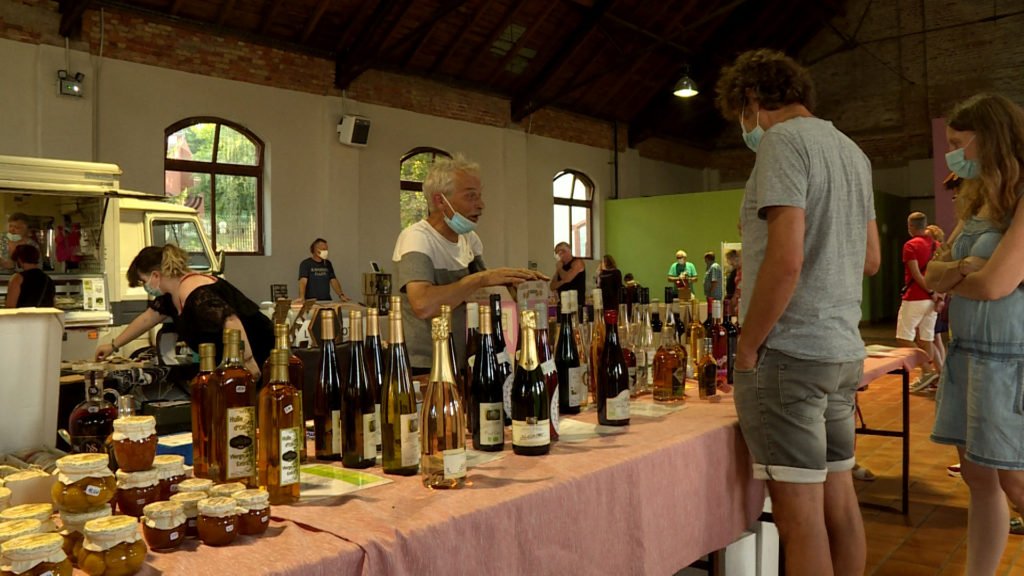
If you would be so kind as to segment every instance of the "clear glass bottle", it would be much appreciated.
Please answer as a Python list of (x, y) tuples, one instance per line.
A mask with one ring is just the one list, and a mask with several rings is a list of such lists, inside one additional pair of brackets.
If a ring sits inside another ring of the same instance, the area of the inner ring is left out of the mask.
[(543, 369), (539, 360), (536, 341), (537, 318), (535, 310), (523, 310), (520, 314), (520, 353), (511, 395), (512, 409), (512, 445), (514, 453), (521, 455), (542, 455), (549, 453), (551, 444), (550, 429), (551, 408)]
[(696, 378), (699, 372), (699, 366), (703, 353), (703, 347), (705, 335), (704, 327), (699, 318), (699, 301), (695, 298), (690, 299), (691, 311), (691, 319), (688, 330), (689, 348), (689, 353), (691, 368), (687, 371)]
[(207, 391), (219, 388), (216, 373), (216, 345), (212, 343), (203, 343), (199, 345), (200, 371), (192, 381), (190, 390), (193, 445), (193, 472), (196, 477), (204, 478), (209, 476), (209, 455), (211, 450), (210, 443), (209, 417), (206, 412), (211, 409), (206, 403)]
[(210, 409), (206, 427), (210, 436), (209, 478), (219, 483), (237, 481), (252, 487), (257, 486), (256, 463), (256, 386), (252, 375), (244, 366), (241, 344), (241, 332), (236, 329), (224, 329), (224, 359), (216, 371), (217, 386), (213, 388), (208, 387), (205, 392), (206, 404)]
[(596, 404), (598, 383), (603, 366), (603, 349), (605, 338), (605, 325), (603, 295), (601, 289), (597, 288), (592, 291), (594, 318), (590, 340), (589, 359), (589, 371), (587, 375), (589, 393)]
[(364, 355), (366, 372), (375, 406), (375, 419), (377, 425), (375, 435), (376, 449), (378, 456), (381, 452), (382, 440), (380, 423), (381, 419), (382, 392), (385, 368), (383, 348), (380, 334), (379, 313), (376, 308), (367, 308), (366, 332), (364, 342)]
[(433, 359), (431, 372), (421, 414), (421, 472), (425, 486), (439, 489), (460, 488), (464, 485), (466, 476), (465, 427), (465, 418), (453, 377), (448, 340), (449, 328), (442, 316), (432, 320)]
[(85, 381), (85, 399), (73, 409), (69, 418), (68, 431), (71, 437), (72, 451), (78, 453), (106, 453), (113, 429), (113, 421), (118, 418), (118, 410), (116, 405), (109, 402), (104, 398), (105, 392), (120, 397), (114, 390), (102, 390), (102, 378), (97, 383), (97, 373), (93, 371)]
[(384, 473), (408, 476), (415, 475), (419, 470), (420, 452), (420, 424), (416, 406), (415, 392), (411, 379), (409, 361), (405, 340), (400, 297), (392, 296), (390, 304), (389, 325), (390, 344), (388, 350), (386, 377), (381, 399), (382, 464)]
[(314, 408), (314, 442), (316, 459), (321, 460), (340, 461), (342, 457), (342, 432), (341, 421), (342, 393), (341, 382), (336, 353), (334, 317), (334, 310), (322, 310), (321, 315), (321, 342), (322, 348), (319, 378), (316, 389)]
[(362, 324), (362, 311), (352, 309), (350, 313), (349, 344), (349, 369), (342, 386), (342, 464), (347, 468), (368, 468), (374, 466), (376, 459), (376, 439), (377, 435), (376, 408), (365, 366), (364, 339)]
[[(653, 370), (653, 362), (657, 351), (658, 343), (653, 334), (651, 311), (651, 302), (648, 288), (641, 288), (639, 292), (640, 312), (636, 328), (636, 341), (638, 372), (642, 370), (642, 377), (638, 382), (637, 388), (640, 393), (649, 393), (653, 386), (654, 375)], [(639, 360), (641, 352), (643, 356), (643, 361)]]
[[(684, 387), (684, 380), (679, 379), (682, 374), (681, 369), (685, 364), (685, 356), (679, 357), (679, 348), (674, 339), (674, 326), (662, 326), (660, 321), (652, 322), (653, 335), (658, 338), (660, 345), (656, 352), (652, 369), (654, 374), (653, 399), (657, 402), (674, 402), (682, 400), (681, 392), (676, 393)], [(654, 318), (658, 318), (657, 313)]]
[(259, 440), (258, 445), (259, 485), (265, 488), (272, 504), (289, 504), (298, 502), (300, 494), (300, 446), (305, 443), (304, 422), (300, 392), (290, 383), (289, 364), (290, 351), (286, 349), (276, 349), (271, 352), (269, 381), (259, 393)]

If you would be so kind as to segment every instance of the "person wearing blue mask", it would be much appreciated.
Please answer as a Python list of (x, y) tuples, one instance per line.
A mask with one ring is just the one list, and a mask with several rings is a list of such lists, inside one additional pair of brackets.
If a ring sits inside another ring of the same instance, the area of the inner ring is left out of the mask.
[(393, 254), (397, 279), (395, 285), (403, 301), (402, 311), (407, 347), (414, 374), (429, 373), (432, 360), (432, 346), (429, 320), (439, 314), (441, 305), (446, 304), (452, 307), (455, 350), (461, 365), (465, 349), (466, 313), (464, 304), (473, 293), (482, 288), (500, 286), (513, 287), (525, 281), (549, 279), (541, 273), (521, 268), (486, 269), (483, 258), (483, 245), (475, 230), (485, 206), (479, 166), (457, 153), (453, 158), (440, 158), (431, 166), (423, 183), (423, 190), (428, 206), (428, 217), (407, 227), (398, 237)]
[(733, 65), (723, 68), (717, 87), (717, 104), (726, 119), (736, 121), (745, 144), (757, 154), (740, 209), (743, 248), (741, 317), (743, 328), (736, 351), (734, 399), (741, 429), (752, 456), (754, 478), (767, 480), (775, 519), (784, 548), (787, 575), (864, 574), (866, 562), (865, 532), (853, 483), (855, 394), (862, 375), (865, 352), (860, 327), (863, 275), (876, 273), (881, 261), (873, 198), (870, 161), (854, 142), (828, 122), (813, 116), (815, 92), (810, 73), (793, 59), (777, 51), (764, 49), (742, 53)]
[(142, 249), (129, 266), (127, 276), (129, 287), (142, 287), (151, 298), (146, 309), (121, 332), (96, 348), (96, 359), (104, 359), (168, 319), (172, 320), (177, 334), (193, 351), (198, 352), (200, 343), (216, 344), (218, 363), (223, 355), (223, 332), (225, 328), (240, 329), (245, 366), (254, 376), (258, 376), (274, 345), (274, 326), (253, 301), (224, 279), (192, 272), (189, 266), (189, 254), (175, 245), (168, 244), (162, 247), (151, 246)]
[(15, 267), (15, 263), (12, 256), (15, 249), (19, 246), (25, 245), (34, 247), (38, 250), (39, 246), (31, 236), (28, 216), (22, 213), (13, 213), (8, 218), (8, 223), (7, 232), (0, 237), (0, 268), (11, 272)]

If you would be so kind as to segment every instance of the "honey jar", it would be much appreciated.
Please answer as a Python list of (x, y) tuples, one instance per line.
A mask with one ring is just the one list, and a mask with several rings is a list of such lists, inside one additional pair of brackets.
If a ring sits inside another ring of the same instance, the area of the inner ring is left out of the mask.
[(73, 568), (62, 547), (63, 539), (59, 534), (51, 533), (38, 533), (15, 538), (0, 545), (0, 551), (3, 555), (3, 564), (0, 568), (0, 576), (38, 576), (46, 574), (53, 576), (71, 576)]
[(201, 478), (189, 478), (178, 484), (178, 492), (201, 492), (208, 495), (214, 484), (212, 480)]
[(153, 461), (153, 467), (157, 472), (159, 484), (159, 494), (158, 501), (169, 500), (171, 495), (178, 492), (180, 483), (186, 479), (184, 468), (184, 458), (179, 455), (168, 454), (156, 456)]
[(40, 532), (54, 532), (56, 527), (52, 519), (53, 511), (53, 505), (46, 503), (37, 503), (35, 504), (24, 504), (8, 508), (0, 512), (0, 522), (4, 522), (14, 520), (32, 519), (41, 522), (41, 527)]
[[(6, 542), (22, 536), (41, 533), (42, 525), (38, 520), (30, 519), (25, 519), (21, 520), (13, 520), (0, 523), (0, 545)], [(6, 563), (0, 554), (0, 566)]]
[(113, 427), (114, 431), (112, 437), (115, 457), (120, 470), (128, 472), (134, 472), (151, 469), (156, 452), (157, 445), (156, 424), (154, 416), (128, 416), (113, 420)]
[(151, 550), (160, 550), (176, 548), (186, 539), (186, 518), (182, 503), (171, 501), (162, 501), (147, 505), (144, 509), (143, 524), (143, 534), (148, 545)]
[(214, 497), (198, 501), (199, 516), (197, 522), (199, 537), (204, 544), (212, 546), (224, 546), (233, 542), (237, 535), (239, 509), (234, 499), (227, 497)]
[(147, 504), (157, 501), (159, 496), (159, 482), (156, 470), (149, 470), (134, 472), (117, 471), (117, 483), (118, 487), (117, 502), (119, 511), (123, 514), (137, 518), (143, 515), (143, 508)]
[(148, 550), (139, 533), (137, 519), (127, 516), (120, 515), (92, 520), (85, 524), (85, 536), (81, 551), (78, 557), (78, 566), (91, 576), (128, 576), (139, 571), (144, 563)]
[(11, 490), (7, 488), (0, 485), (0, 510), (6, 509), (10, 504)]
[(84, 525), (91, 520), (111, 516), (112, 512), (110, 506), (104, 505), (94, 510), (81, 513), (60, 512), (62, 527), (60, 533), (64, 539), (64, 551), (72, 562), (76, 563), (84, 538)]
[(248, 489), (245, 484), (238, 482), (230, 482), (232, 483), (217, 484), (212, 487), (209, 492), (210, 497), (232, 497), (235, 493)]
[(269, 526), (270, 511), (269, 494), (266, 490), (250, 489), (234, 493), (232, 497), (240, 509), (239, 514), (239, 533), (243, 535), (258, 535), (264, 533)]
[(185, 533), (187, 538), (198, 538), (198, 532), (197, 522), (198, 514), (198, 502), (208, 497), (207, 493), (199, 492), (180, 492), (171, 496), (170, 501), (181, 503), (186, 519), (186, 526)]
[(56, 507), (61, 510), (76, 513), (86, 512), (108, 504), (115, 496), (117, 485), (114, 475), (108, 467), (109, 457), (103, 453), (83, 453), (66, 456), (57, 460), (58, 480), (51, 488), (51, 496)]

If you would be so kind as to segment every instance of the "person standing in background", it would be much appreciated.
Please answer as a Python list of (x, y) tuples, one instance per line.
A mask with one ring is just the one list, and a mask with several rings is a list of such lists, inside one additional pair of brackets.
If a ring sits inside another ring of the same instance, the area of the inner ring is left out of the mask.
[(692, 295), (692, 284), (697, 278), (697, 274), (695, 266), (691, 263), (687, 261), (687, 253), (680, 249), (675, 253), (676, 261), (670, 267), (668, 271), (668, 281), (674, 283), (676, 287), (676, 295), (677, 299), (683, 302), (689, 302)]
[(557, 290), (560, 297), (562, 292), (570, 290), (576, 291), (579, 303), (585, 302), (586, 283), (585, 264), (583, 260), (572, 255), (570, 244), (564, 242), (560, 242), (554, 246), (554, 254), (557, 263), (555, 273), (551, 276), (550, 286), (551, 290)]
[[(615, 259), (609, 254), (605, 254), (602, 258), (598, 270), (598, 274), (596, 280), (597, 287), (601, 289), (604, 301), (609, 302), (609, 296), (614, 295), (614, 300), (617, 306), (618, 297), (623, 287), (623, 277), (621, 272), (617, 267)], [(580, 301), (581, 306), (585, 301)]]
[(703, 285), (705, 298), (710, 298), (721, 302), (723, 295), (723, 275), (721, 267), (715, 260), (715, 256), (713, 252), (708, 252), (704, 254), (704, 259), (706, 266), (706, 271)]
[(19, 212), (10, 214), (8, 221), (8, 225), (6, 234), (0, 236), (0, 268), (10, 271), (16, 267), (13, 258), (13, 252), (19, 246), (26, 245), (34, 247), (38, 252), (39, 247), (35, 240), (30, 236), (29, 220), (27, 215)]
[(39, 268), (40, 254), (38, 249), (28, 244), (21, 244), (14, 249), (12, 256), (14, 263), (21, 271), (13, 275), (9, 281), (5, 304), (7, 308), (38, 307), (54, 307), (55, 286), (51, 278)]
[(740, 284), (742, 277), (741, 259), (739, 251), (735, 249), (731, 249), (726, 252), (726, 260), (729, 268), (726, 274), (725, 291), (725, 300), (729, 302), (731, 313), (738, 316), (738, 304), (741, 293), (740, 288)]
[(328, 259), (328, 243), (323, 238), (317, 238), (310, 246), (311, 256), (300, 263), (299, 274), (299, 300), (312, 299), (320, 301), (331, 301), (331, 288), (343, 303), (351, 300), (343, 292), (341, 285), (336, 276), (332, 264)]
[(935, 356), (933, 347), (934, 331), (937, 316), (935, 301), (943, 297), (926, 287), (924, 275), (928, 264), (936, 252), (936, 243), (926, 234), (927, 216), (920, 212), (914, 212), (907, 217), (907, 230), (911, 238), (903, 244), (902, 259), (905, 271), (901, 303), (898, 315), (896, 337), (898, 343), (904, 347), (917, 348), (923, 351), (934, 365), (935, 368), (923, 367), (921, 375), (911, 386), (911, 391), (918, 391), (926, 388), (937, 380), (942, 365)]

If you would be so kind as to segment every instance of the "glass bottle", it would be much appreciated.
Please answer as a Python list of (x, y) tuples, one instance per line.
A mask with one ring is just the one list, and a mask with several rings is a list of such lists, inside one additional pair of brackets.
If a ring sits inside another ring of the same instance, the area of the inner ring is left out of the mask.
[(722, 320), (723, 311), (722, 308), (722, 301), (713, 299), (711, 302), (711, 309), (712, 327), (709, 335), (712, 339), (713, 345), (713, 353), (718, 369), (718, 379), (724, 383), (727, 378), (728, 354), (728, 334)]
[(511, 425), (511, 414), (510, 395), (513, 377), (513, 372), (510, 353), (507, 348), (503, 332), (501, 296), (497, 294), (490, 294), (490, 306), (492, 317), (492, 324), (497, 350), (497, 354), (503, 385), (504, 420), (506, 426)]
[(549, 435), (551, 443), (558, 440), (559, 418), (559, 383), (556, 363), (549, 344), (548, 331), (548, 309), (546, 303), (539, 303), (535, 306), (536, 328), (534, 332), (536, 349), (541, 370), (543, 374), (550, 411), (549, 422), (550, 428)]
[(705, 330), (699, 319), (699, 304), (696, 298), (691, 298), (690, 302), (691, 306), (691, 320), (688, 332), (689, 348), (689, 352), (691, 367), (688, 371), (696, 378), (698, 373), (698, 366), (702, 357)]
[(726, 331), (727, 337), (727, 378), (726, 380), (728, 384), (733, 384), (735, 359), (737, 349), (739, 332), (735, 323), (733, 323), (730, 309), (731, 301), (727, 300), (725, 302), (723, 325)]
[(342, 464), (347, 468), (367, 468), (375, 465), (376, 453), (376, 409), (365, 365), (362, 312), (358, 310), (350, 310), (349, 339), (350, 349), (349, 370), (342, 386)]
[(626, 292), (624, 288), (620, 293), (620, 299), (618, 307), (617, 322), (615, 327), (620, 345), (622, 354), (628, 373), (628, 382), (631, 396), (638, 396), (637, 381), (638, 377), (637, 366), (637, 358), (634, 347), (628, 314), (628, 306), (626, 302)]
[(717, 377), (717, 372), (718, 368), (714, 358), (712, 338), (704, 338), (703, 354), (698, 367), (697, 375), (699, 395), (700, 399), (707, 399), (716, 395)]
[[(577, 351), (577, 355), (580, 360), (580, 367), (583, 372), (583, 377), (584, 381), (588, 378), (587, 373), (589, 369), (589, 364), (587, 361), (587, 349), (582, 338), (579, 317), (580, 310), (578, 299), (578, 293), (575, 291), (568, 291), (572, 310), (571, 319), (571, 325), (573, 338), (576, 344)], [(581, 406), (585, 403), (581, 401)]]
[(589, 371), (587, 375), (589, 393), (596, 404), (599, 377), (603, 369), (603, 349), (605, 338), (605, 322), (602, 290), (596, 287), (592, 292), (593, 296), (594, 318), (592, 325), (589, 354)]
[(586, 395), (585, 380), (585, 375), (580, 365), (579, 351), (575, 345), (575, 338), (573, 334), (573, 328), (571, 302), (567, 297), (561, 300), (560, 331), (556, 346), (555, 361), (557, 370), (558, 386), (557, 404), (560, 412), (564, 414), (576, 414), (580, 413), (581, 396)]
[(210, 440), (209, 431), (206, 427), (207, 420), (204, 410), (204, 401), (207, 389), (219, 387), (215, 377), (216, 364), (216, 346), (212, 343), (201, 343), (199, 347), (200, 366), (199, 372), (192, 381), (190, 393), (191, 401), (191, 423), (193, 439), (192, 445), (193, 453), (193, 473), (196, 477), (203, 478), (209, 476), (209, 466)]
[(465, 418), (453, 377), (448, 340), (450, 330), (443, 316), (432, 319), (433, 358), (432, 367), (421, 414), (421, 471), (424, 486), (437, 489), (462, 488), (466, 477)]
[(456, 385), (456, 389), (460, 395), (460, 403), (464, 397), (463, 393), (464, 387), (463, 373), (461, 372), (457, 357), (454, 341), (454, 326), (451, 306), (443, 303), (440, 307), (440, 312), (441, 316), (445, 317), (449, 330), (449, 334), (448, 338), (449, 344), (449, 350), (454, 380)]
[(492, 316), (489, 309), (481, 309), (479, 313), (480, 335), (479, 347), (474, 366), (470, 397), (472, 402), (469, 406), (473, 444), (474, 449), (484, 451), (501, 451), (504, 447), (503, 386), (504, 380), (498, 358), (496, 338), (494, 334)]
[(97, 375), (102, 374), (93, 370), (85, 381), (85, 399), (72, 410), (68, 423), (68, 430), (71, 437), (71, 444), (73, 452), (107, 453), (109, 440), (113, 431), (113, 421), (118, 418), (118, 409), (116, 405), (109, 402), (103, 396), (107, 393), (120, 397), (115, 390), (102, 390), (102, 379), (97, 383)]
[[(463, 406), (468, 407), (473, 403), (471, 397), (472, 391), (473, 369), (479, 349), (480, 332), (479, 327), (480, 323), (479, 304), (475, 302), (466, 302), (466, 314), (467, 330), (465, 359), (461, 368), (462, 382), (463, 386), (460, 390)], [(466, 425), (471, 429), (473, 418), (471, 414)]]
[[(679, 364), (676, 369), (673, 379), (672, 397), (676, 401), (683, 401), (685, 397), (685, 384), (687, 376), (688, 358), (687, 348), (679, 343), (678, 336), (681, 332), (679, 326), (684, 323), (679, 315), (679, 302), (672, 302), (672, 295), (666, 290), (670, 304), (666, 305), (667, 322), (663, 328), (662, 345), (666, 346), (671, 345), (679, 359)], [(675, 386), (678, 381), (678, 387)]]
[(617, 330), (618, 314), (616, 310), (607, 310), (605, 314), (606, 333), (596, 402), (598, 413), (598, 422), (603, 425), (620, 426), (629, 425), (629, 398), (630, 394), (628, 369), (624, 357)]
[(238, 481), (249, 487), (257, 487), (255, 434), (256, 420), (256, 385), (252, 375), (244, 366), (240, 330), (224, 329), (224, 359), (214, 374), (218, 385), (206, 388), (204, 396), (210, 410), (207, 416), (210, 443), (209, 464), (209, 478), (219, 483)]
[(290, 504), (298, 502), (300, 491), (300, 446), (305, 443), (304, 425), (301, 394), (290, 381), (290, 349), (275, 349), (270, 353), (270, 380), (259, 393), (259, 440), (258, 445), (259, 483), (269, 494), (271, 504)]
[(405, 342), (400, 297), (392, 296), (390, 301), (389, 326), (390, 341), (385, 383), (381, 399), (382, 466), (385, 473), (408, 476), (418, 473), (421, 450), (420, 443), (419, 416), (416, 409), (416, 398), (410, 372), (408, 354)]
[[(287, 324), (275, 324), (274, 328), (275, 338), (275, 349), (282, 349), (289, 352), (288, 369), (288, 380), (299, 394), (298, 404), (302, 405), (305, 372), (302, 360), (292, 352), (289, 330)], [(305, 426), (303, 422), (302, 426), (302, 440), (300, 444), (300, 461), (305, 462), (307, 458), (305, 436)], [(270, 357), (264, 363), (262, 374), (264, 386), (268, 385), (271, 373)]]
[[(682, 314), (683, 311), (681, 302), (677, 300), (673, 302), (673, 309), (675, 325), (675, 338), (678, 345), (685, 349), (688, 344), (688, 326), (685, 321)], [(686, 369), (684, 366), (684, 372)]]
[(322, 349), (319, 379), (316, 389), (314, 408), (314, 442), (316, 459), (338, 461), (342, 458), (341, 410), (342, 402), (340, 377), (336, 354), (334, 314), (333, 310), (322, 310), (321, 315), (321, 341)]
[[(653, 390), (653, 399), (657, 402), (674, 402), (682, 399), (680, 390), (684, 387), (684, 379), (679, 378), (682, 374), (681, 368), (685, 365), (685, 355), (680, 357), (679, 348), (674, 339), (674, 331), (671, 326), (662, 326), (660, 321), (652, 322), (653, 335), (659, 339), (660, 344), (655, 354), (653, 366), (654, 381)], [(658, 318), (657, 313), (654, 318)]]
[(639, 393), (645, 393), (650, 391), (653, 385), (653, 362), (658, 343), (654, 338), (652, 329), (649, 292), (649, 288), (639, 288), (639, 313), (636, 328), (636, 339), (635, 346), (637, 353), (637, 363), (639, 378), (637, 388)]
[(536, 313), (531, 310), (523, 310), (520, 314), (520, 353), (512, 391), (512, 445), (514, 453), (521, 455), (542, 455), (550, 452), (550, 403), (543, 371), (537, 353), (536, 336), (537, 320)]
[(375, 406), (375, 417), (377, 425), (375, 436), (375, 443), (376, 453), (380, 455), (382, 447), (381, 424), (382, 395), (383, 381), (385, 368), (383, 348), (380, 334), (379, 313), (377, 308), (368, 308), (366, 312), (367, 316), (364, 349), (365, 366)]

